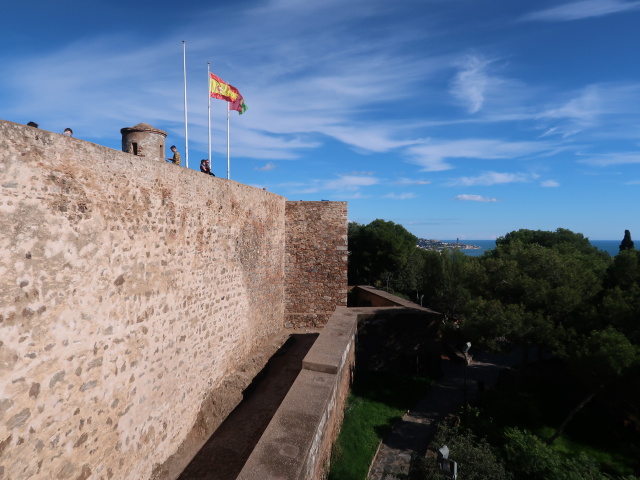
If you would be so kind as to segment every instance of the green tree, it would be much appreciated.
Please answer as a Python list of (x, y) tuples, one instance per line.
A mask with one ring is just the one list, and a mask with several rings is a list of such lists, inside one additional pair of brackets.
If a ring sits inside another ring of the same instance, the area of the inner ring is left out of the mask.
[(362, 225), (355, 223), (350, 223), (348, 228), (349, 256), (348, 274), (350, 284), (384, 284), (399, 274), (401, 270), (407, 267), (410, 258), (416, 249), (417, 237), (406, 230), (403, 226), (390, 221), (377, 219), (367, 225)]
[[(507, 472), (504, 465), (484, 438), (478, 438), (471, 431), (458, 427), (449, 427), (443, 422), (438, 425), (437, 432), (432, 443), (439, 448), (445, 445), (449, 448), (449, 458), (458, 464), (458, 478), (468, 480), (509, 480), (513, 477)], [(414, 461), (408, 477), (411, 480), (441, 480), (443, 477), (435, 458), (430, 458), (419, 461)]]
[(434, 309), (449, 316), (456, 316), (461, 313), (470, 297), (467, 287), (473, 276), (473, 263), (475, 258), (467, 256), (457, 249), (452, 251), (446, 249), (441, 252), (431, 250), (424, 253), (425, 257), (422, 280), (423, 280), (422, 289), (425, 293), (425, 304)]
[(631, 235), (629, 230), (625, 230), (624, 237), (619, 247), (619, 251), (621, 252), (627, 250), (634, 250), (634, 243), (631, 238)]
[(591, 332), (585, 339), (576, 343), (574, 350), (568, 358), (569, 363), (576, 375), (581, 378), (591, 387), (587, 394), (568, 414), (562, 423), (546, 443), (551, 444), (564, 430), (577, 413), (606, 385), (621, 380), (628, 374), (640, 366), (640, 353), (638, 347), (632, 344), (627, 337), (614, 328), (609, 326), (605, 329)]
[(547, 480), (551, 479), (558, 480), (607, 480), (613, 478), (600, 472), (594, 460), (582, 453), (576, 458), (566, 458), (546, 444), (536, 436), (528, 432), (512, 427), (505, 431), (505, 443), (503, 449), (505, 461), (511, 471), (518, 480)]
[(525, 230), (513, 231), (496, 241), (496, 248), (481, 256), (474, 275), (475, 282), (468, 284), (472, 297), (465, 307), (462, 335), (473, 343), (494, 348), (504, 343), (522, 346), (522, 357), (519, 380), (529, 362), (529, 350), (535, 346), (541, 360), (543, 350), (565, 358), (573, 343), (593, 330), (603, 328), (597, 301), (602, 293), (602, 278), (611, 260), (609, 256), (591, 246), (585, 237), (561, 228), (553, 232)]
[(496, 243), (497, 247), (518, 242), (525, 244), (536, 244), (548, 248), (556, 248), (562, 252), (567, 251), (578, 251), (582, 253), (590, 253), (599, 252), (596, 248), (591, 245), (588, 239), (579, 233), (575, 233), (567, 229), (559, 228), (553, 232), (549, 231), (522, 229), (508, 233), (503, 237), (497, 238)]
[[(583, 236), (563, 229), (559, 229), (555, 232), (524, 230), (513, 232), (496, 241), (496, 247), (479, 259), (483, 271), (473, 285), (472, 293), (486, 300), (495, 300), (507, 305), (520, 305), (530, 316), (550, 322), (553, 328), (559, 327), (565, 330), (575, 329), (586, 333), (598, 326), (595, 299), (602, 289), (602, 277), (610, 261), (609, 257), (590, 245)], [(538, 339), (553, 340), (548, 334)], [(474, 315), (472, 311), (467, 311), (471, 321)]]
[(394, 290), (402, 292), (418, 303), (420, 302), (420, 294), (423, 288), (424, 282), (425, 265), (428, 251), (417, 247), (409, 254), (406, 265), (397, 272), (392, 280), (394, 285)]
[(640, 319), (637, 314), (640, 310), (640, 252), (636, 250), (623, 250), (616, 255), (606, 272), (604, 283), (605, 288), (599, 306), (599, 312), (604, 326), (611, 325), (621, 331), (634, 343), (640, 344)]

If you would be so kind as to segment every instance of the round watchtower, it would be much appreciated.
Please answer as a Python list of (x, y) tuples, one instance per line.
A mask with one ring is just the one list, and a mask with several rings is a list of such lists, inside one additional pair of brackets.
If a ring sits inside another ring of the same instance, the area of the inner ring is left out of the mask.
[(122, 140), (122, 150), (134, 155), (147, 158), (151, 160), (165, 161), (165, 140), (167, 133), (161, 130), (157, 129), (146, 123), (140, 123), (132, 127), (121, 128)]

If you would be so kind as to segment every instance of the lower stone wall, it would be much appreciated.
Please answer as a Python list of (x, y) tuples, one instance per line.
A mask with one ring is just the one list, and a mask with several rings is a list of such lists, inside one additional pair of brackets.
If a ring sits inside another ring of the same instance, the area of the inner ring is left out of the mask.
[(238, 477), (239, 480), (260, 480), (273, 478), (293, 480), (312, 480), (324, 478), (329, 466), (331, 447), (339, 432), (355, 359), (355, 344), (357, 324), (357, 315), (342, 306), (330, 318), (303, 362), (303, 369), (267, 428)]
[(366, 286), (355, 286), (351, 288), (350, 295), (354, 305), (349, 305), (355, 307), (388, 307), (399, 306), (411, 308), (415, 308), (417, 304), (401, 298), (395, 295), (388, 293), (383, 290), (374, 287)]

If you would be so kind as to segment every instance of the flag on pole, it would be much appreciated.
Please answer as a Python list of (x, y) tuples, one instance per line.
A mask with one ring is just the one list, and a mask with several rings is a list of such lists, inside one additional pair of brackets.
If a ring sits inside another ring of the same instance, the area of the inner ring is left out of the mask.
[(242, 96), (243, 95), (238, 95), (238, 98), (234, 101), (229, 103), (229, 110), (234, 110), (238, 111), (241, 116), (248, 108), (246, 105)]
[(224, 100), (228, 102), (235, 102), (238, 98), (242, 98), (237, 88), (234, 87), (228, 84), (212, 73), (210, 73), (209, 86), (210, 97), (219, 99)]

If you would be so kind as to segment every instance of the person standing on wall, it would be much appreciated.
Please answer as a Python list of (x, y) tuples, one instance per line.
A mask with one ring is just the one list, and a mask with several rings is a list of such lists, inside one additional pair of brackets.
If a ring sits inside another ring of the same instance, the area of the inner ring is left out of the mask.
[(167, 160), (179, 166), (181, 161), (180, 156), (175, 145), (171, 145), (170, 149), (173, 153), (173, 157), (168, 157)]

